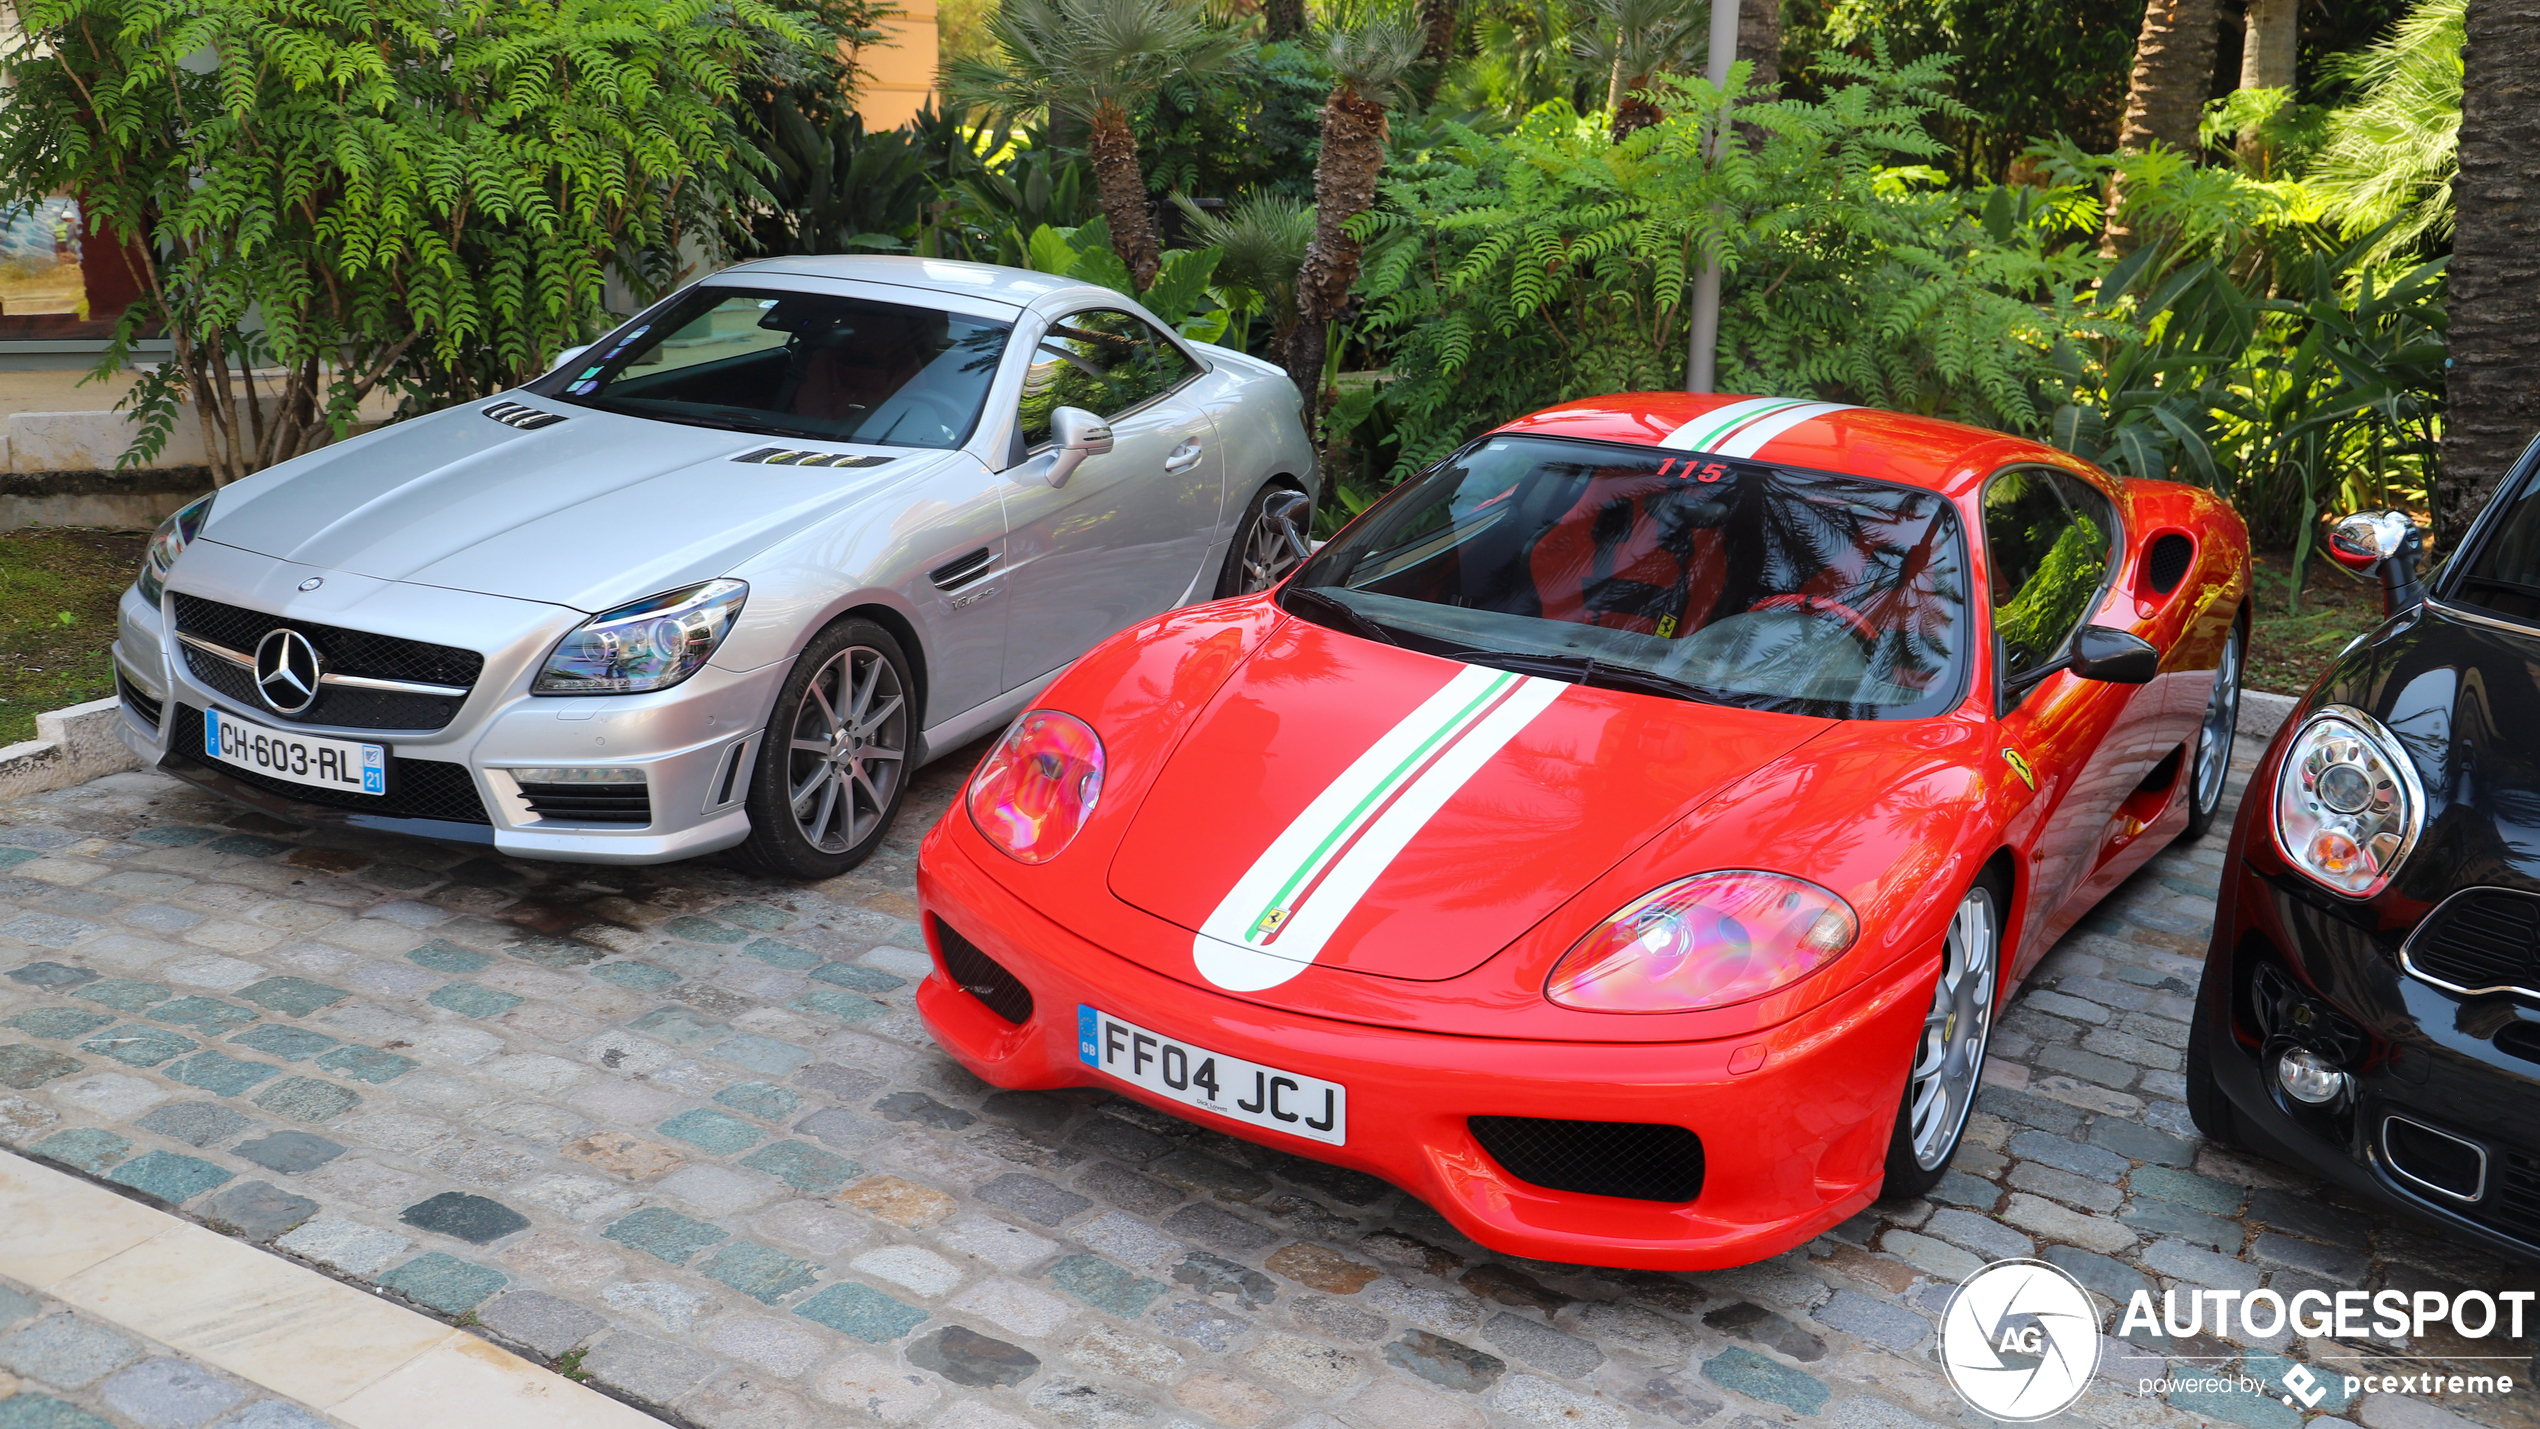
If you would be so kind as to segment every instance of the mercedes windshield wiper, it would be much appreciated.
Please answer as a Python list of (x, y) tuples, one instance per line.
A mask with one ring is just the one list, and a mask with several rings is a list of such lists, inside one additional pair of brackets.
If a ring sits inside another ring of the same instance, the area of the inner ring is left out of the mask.
[(1716, 704), (1716, 697), (1700, 686), (1634, 667), (1599, 662), (1592, 657), (1480, 649), (1461, 649), (1451, 652), (1453, 658), (1519, 673), (1567, 680), (1579, 684)]
[(1282, 593), (1285, 604), (1292, 610), (1301, 601), (1319, 612), (1332, 616), (1351, 632), (1390, 645), (1399, 645), (1400, 641), (1393, 632), (1339, 599), (1319, 588), (1292, 586)]

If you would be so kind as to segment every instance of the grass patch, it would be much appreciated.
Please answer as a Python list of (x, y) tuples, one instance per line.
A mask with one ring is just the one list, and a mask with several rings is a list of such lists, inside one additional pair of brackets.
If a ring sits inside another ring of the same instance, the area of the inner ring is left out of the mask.
[(2275, 550), (2252, 555), (2255, 601), (2251, 646), (2245, 677), (2245, 688), (2294, 695), (2304, 693), (2354, 637), (2375, 627), (2382, 621), (2382, 596), (2378, 581), (2356, 581), (2322, 555), (2315, 555), (2303, 591), (2299, 615), (2286, 613), (2291, 591), (2291, 552)]
[(65, 528), (32, 528), (0, 532), (0, 746), (34, 738), (36, 714), (112, 695), (113, 671), (108, 649), (115, 637), (117, 601), (134, 576), (149, 533)]

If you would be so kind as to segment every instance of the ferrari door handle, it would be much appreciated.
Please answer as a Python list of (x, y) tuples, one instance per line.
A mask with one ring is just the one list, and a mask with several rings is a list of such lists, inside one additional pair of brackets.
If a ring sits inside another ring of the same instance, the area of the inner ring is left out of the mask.
[(1202, 444), (1195, 439), (1186, 441), (1169, 453), (1163, 463), (1163, 468), (1167, 473), (1178, 474), (1190, 470), (1198, 464), (1203, 454)]

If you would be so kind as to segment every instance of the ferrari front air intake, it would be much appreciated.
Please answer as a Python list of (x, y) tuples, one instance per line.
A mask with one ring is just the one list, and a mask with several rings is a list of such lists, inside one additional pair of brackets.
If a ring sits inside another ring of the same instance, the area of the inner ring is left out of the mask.
[(1004, 1020), (1019, 1026), (1031, 1017), (1035, 1006), (1030, 991), (1016, 976), (938, 917), (931, 919), (944, 968), (957, 984)]
[(1501, 1167), (1518, 1179), (1549, 1190), (1671, 1203), (1691, 1202), (1699, 1196), (1704, 1178), (1704, 1151), (1698, 1135), (1676, 1125), (1472, 1115), (1467, 1122), (1477, 1142)]

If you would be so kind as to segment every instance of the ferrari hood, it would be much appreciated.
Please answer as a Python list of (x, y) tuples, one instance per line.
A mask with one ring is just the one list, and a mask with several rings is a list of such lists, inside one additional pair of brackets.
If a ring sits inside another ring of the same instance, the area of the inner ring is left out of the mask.
[(1108, 874), (1116, 897), (1191, 931), (1191, 943), (1140, 954), (1158, 971), (1243, 992), (1277, 986), (1314, 965), (1409, 980), (1447, 980), (1477, 967), (1653, 834), (1735, 780), (1820, 733), (1832, 722), (1583, 687), (1427, 656), (1289, 619), (1252, 654), (1198, 714), (1128, 824)]
[(296, 563), (376, 577), (595, 610), (693, 580), (717, 577), (802, 524), (958, 453), (875, 447), (883, 463), (866, 468), (813, 468), (738, 462), (732, 458), (782, 442), (735, 432), (663, 422), (556, 404), (568, 419), (527, 432), (492, 420), (473, 405), (396, 425), (283, 464), (221, 493), (205, 538)]

